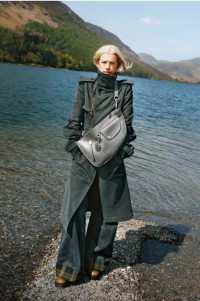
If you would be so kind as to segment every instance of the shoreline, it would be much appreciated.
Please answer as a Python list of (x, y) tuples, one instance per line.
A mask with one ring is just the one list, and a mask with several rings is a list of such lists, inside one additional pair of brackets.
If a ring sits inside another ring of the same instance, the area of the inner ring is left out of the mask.
[[(61, 67), (57, 67), (41, 65), (33, 63), (21, 63), (4, 61), (0, 61), (1, 64), (8, 64), (20, 66), (35, 67), (46, 69), (61, 70), (70, 71), (81, 72), (96, 73), (96, 71), (94, 70), (82, 70), (65, 68)], [(145, 77), (146, 78), (145, 79), (153, 80), (157, 80), (162, 81), (179, 83), (188, 84), (200, 85), (200, 81), (190, 81), (173, 78), (171, 80), (167, 79), (161, 79), (150, 77)], [(120, 75), (127, 77), (127, 76), (129, 77), (145, 78), (141, 77), (132, 75), (124, 74), (124, 73)]]
[(113, 253), (113, 257), (108, 268), (105, 273), (99, 281), (90, 281), (85, 275), (77, 285), (73, 285), (67, 288), (63, 289), (56, 288), (54, 285), (55, 275), (55, 263), (56, 255), (60, 239), (60, 235), (48, 245), (48, 253), (52, 253), (49, 255), (45, 255), (39, 267), (37, 267), (33, 274), (32, 278), (30, 278), (22, 289), (15, 292), (15, 300), (24, 301), (32, 300), (45, 301), (56, 301), (60, 300), (73, 301), (106, 301), (123, 301), (128, 300), (147, 301), (144, 290), (141, 285), (142, 278), (140, 273), (136, 272), (134, 268), (136, 263), (140, 262), (143, 242), (148, 239), (153, 239), (167, 243), (178, 244), (182, 243), (183, 237), (179, 234), (164, 227), (157, 226), (156, 224), (133, 219), (129, 221), (119, 223), (114, 245)]

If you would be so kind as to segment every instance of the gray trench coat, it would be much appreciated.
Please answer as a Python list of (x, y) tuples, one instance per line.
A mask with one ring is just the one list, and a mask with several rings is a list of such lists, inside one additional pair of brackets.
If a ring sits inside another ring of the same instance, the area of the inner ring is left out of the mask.
[[(94, 116), (91, 118), (88, 114), (92, 106), (93, 92), (94, 83), (95, 79), (80, 77), (79, 82), (77, 96), (74, 104), (72, 116), (64, 127), (64, 135), (67, 139), (65, 150), (72, 153), (73, 159), (69, 177), (67, 182), (61, 214), (61, 222), (66, 230), (73, 215), (83, 200), (87, 197), (88, 205), (88, 212), (90, 209), (90, 205), (96, 193), (100, 193), (103, 216), (105, 222), (114, 222), (127, 220), (133, 217), (132, 209), (124, 162), (124, 158), (129, 157), (133, 152), (133, 146), (129, 143), (137, 137), (132, 127), (133, 111), (133, 101), (132, 82), (128, 81), (118, 81), (118, 86), (119, 94), (118, 105), (121, 109), (125, 117), (127, 128), (127, 138), (123, 147), (114, 158), (101, 167), (96, 168), (87, 160), (77, 147), (76, 142), (81, 136), (83, 130), (86, 132), (90, 129), (109, 113), (114, 107), (114, 89), (112, 85), (107, 87), (97, 85), (96, 97), (94, 109)], [(99, 192), (93, 193), (92, 198), (88, 197), (88, 193), (96, 176), (98, 176), (99, 188)]]

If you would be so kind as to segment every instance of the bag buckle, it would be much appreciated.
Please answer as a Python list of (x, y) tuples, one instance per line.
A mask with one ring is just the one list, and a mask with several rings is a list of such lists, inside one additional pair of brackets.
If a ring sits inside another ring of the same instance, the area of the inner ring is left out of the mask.
[(101, 135), (99, 134), (97, 134), (97, 142), (95, 144), (95, 150), (98, 152), (102, 151), (101, 150), (101, 144), (100, 146), (101, 140)]

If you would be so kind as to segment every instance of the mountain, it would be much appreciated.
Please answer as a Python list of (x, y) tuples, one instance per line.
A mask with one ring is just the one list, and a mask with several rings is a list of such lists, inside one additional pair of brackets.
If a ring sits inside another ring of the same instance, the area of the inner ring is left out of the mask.
[(162, 72), (166, 73), (167, 74), (174, 79), (178, 79), (180, 81), (186, 81), (196, 83), (200, 83), (200, 58), (196, 58), (189, 60), (184, 60), (176, 62), (172, 62), (160, 60), (157, 60), (152, 56), (145, 53), (139, 53), (138, 56), (139, 56), (141, 60)]
[(47, 24), (54, 27), (57, 27), (62, 24), (66, 24), (72, 20), (76, 23), (81, 23), (85, 22), (68, 7), (64, 3), (56, 1), (38, 1), (38, 3), (35, 1), (0, 1), (0, 24), (1, 26), (16, 30), (22, 26), (27, 24), (30, 21), (35, 21), (40, 23)]
[(152, 65), (156, 64), (158, 61), (152, 56), (146, 53), (139, 53), (138, 55), (141, 60), (146, 63)]
[(129, 47), (122, 42), (117, 36), (104, 29), (100, 27), (87, 22), (86, 24), (88, 24), (89, 28), (93, 30), (93, 31), (98, 33), (102, 36), (103, 36), (107, 39), (111, 41), (112, 41), (113, 44), (118, 45), (118, 46), (123, 52), (124, 53), (128, 56), (130, 55), (131, 56), (136, 60), (140, 60), (139, 56)]
[(104, 44), (114, 44), (118, 46), (123, 53), (128, 62), (132, 63), (132, 68), (127, 71), (126, 74), (134, 76), (167, 80), (171, 80), (170, 76), (141, 61), (137, 54), (121, 41), (117, 36), (106, 30), (95, 25), (86, 22), (82, 19), (63, 3), (58, 1), (0, 1), (0, 61), (6, 62), (47, 66), (89, 71), (97, 71), (92, 61), (92, 57), (95, 51)]

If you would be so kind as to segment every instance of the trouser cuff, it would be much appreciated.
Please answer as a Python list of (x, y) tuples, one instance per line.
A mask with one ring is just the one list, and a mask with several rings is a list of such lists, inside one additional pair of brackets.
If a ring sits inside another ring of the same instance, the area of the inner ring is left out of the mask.
[(90, 258), (92, 259), (88, 259), (87, 264), (88, 271), (89, 270), (94, 270), (102, 272), (104, 271), (106, 266), (105, 265), (105, 259), (103, 258), (95, 258), (97, 259)]
[(80, 274), (80, 271), (66, 266), (66, 265), (58, 267), (56, 269), (56, 276), (61, 277), (69, 281), (70, 282), (76, 282)]

